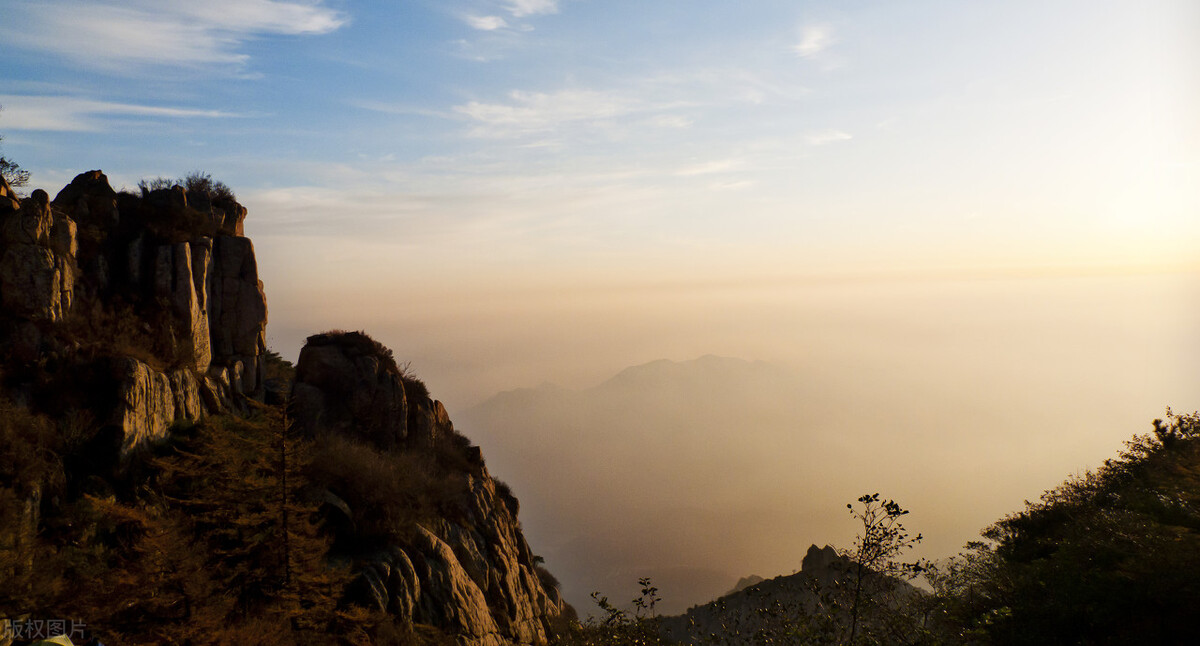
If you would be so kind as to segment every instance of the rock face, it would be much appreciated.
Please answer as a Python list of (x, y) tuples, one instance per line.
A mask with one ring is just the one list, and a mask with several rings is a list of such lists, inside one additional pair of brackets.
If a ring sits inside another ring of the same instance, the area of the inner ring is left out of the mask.
[[(101, 170), (81, 173), (51, 201), (44, 190), (35, 190), (26, 200), (16, 200), (10, 187), (0, 179), (0, 336), (8, 392), (18, 401), (84, 408), (97, 419), (123, 429), (125, 451), (164, 434), (173, 422), (240, 408), (244, 397), (261, 396), (267, 308), (251, 241), (241, 235), (245, 209), (234, 201), (189, 194), (180, 186), (138, 195), (114, 192)], [(98, 395), (65, 401), (55, 391), (59, 381), (74, 379), (71, 383)], [(49, 360), (58, 372), (48, 377), (43, 365)], [(80, 384), (78, 375), (88, 375), (92, 381)]]
[(311, 435), (320, 429), (354, 436), (382, 449), (391, 449), (404, 444), (408, 434), (408, 406), (401, 378), (393, 360), (371, 338), (359, 333), (315, 335), (309, 338), (299, 357), (292, 399), (297, 423), (304, 433)]
[[(52, 214), (45, 191), (38, 190), (20, 203), (20, 208), (0, 213), (0, 245), (4, 246), (0, 260), (0, 297), (6, 310), (29, 320), (48, 323), (62, 322), (70, 310), (73, 298), (76, 224), (68, 216)], [(0, 202), (0, 208), (12, 205)]]
[[(546, 642), (549, 626), (566, 607), (554, 586), (543, 583), (534, 555), (523, 536), (516, 516), (518, 505), (507, 486), (490, 477), (478, 449), (456, 432), (441, 403), (429, 398), (422, 385), (398, 371), (390, 351), (360, 333), (331, 333), (311, 337), (300, 355), (290, 405), (297, 429), (312, 438), (333, 434), (390, 454), (405, 454), (413, 464), (432, 464), (449, 455), (439, 477), (453, 488), (448, 497), (454, 512), (418, 520), (398, 531), (384, 548), (353, 550), (343, 556), (355, 562), (358, 576), (353, 588), (359, 601), (413, 622), (436, 627), (465, 645), (533, 644)], [(371, 514), (372, 509), (354, 509), (342, 500), (339, 491), (326, 492), (340, 516)], [(362, 543), (349, 534), (338, 542), (345, 544)]]

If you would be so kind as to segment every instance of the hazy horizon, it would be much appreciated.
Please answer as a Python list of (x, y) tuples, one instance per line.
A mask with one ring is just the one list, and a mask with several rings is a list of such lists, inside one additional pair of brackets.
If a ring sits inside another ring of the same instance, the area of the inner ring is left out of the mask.
[[(367, 331), (411, 366), (519, 496), (529, 538), (578, 599), (601, 573), (636, 580), (648, 559), (701, 587), (792, 571), (810, 542), (847, 544), (853, 536), (843, 504), (875, 489), (911, 508), (927, 556), (947, 556), (987, 524), (1074, 473), (1096, 466), (1168, 407), (1200, 409), (1200, 91), (1200, 4), (1190, 0), (1017, 2), (638, 2), (627, 0), (421, 0), (403, 3), (332, 0), (1, 0), (0, 153), (33, 173), (30, 187), (56, 192), (80, 172), (103, 168), (116, 189), (199, 169), (228, 184), (245, 206), (269, 303), (268, 346), (293, 360), (306, 336), (334, 328)], [(767, 362), (797, 376), (814, 417), (797, 421), (774, 409), (759, 428), (747, 419), (742, 445), (725, 447), (722, 432), (697, 423), (682, 442), (699, 449), (674, 462), (652, 445), (623, 465), (616, 454), (590, 463), (551, 441), (544, 460), (573, 467), (608, 498), (577, 497), (505, 449), (528, 444), (538, 430), (470, 428), (468, 411), (498, 392), (550, 382), (583, 392), (626, 368), (661, 359), (688, 361), (707, 355)], [(720, 448), (759, 467), (756, 478), (729, 480), (729, 494), (699, 506), (683, 488), (656, 486), (653, 506), (616, 477), (633, 464), (700, 487)], [(806, 437), (839, 459), (799, 473), (786, 467), (809, 458)], [(838, 437), (856, 437), (867, 449), (836, 445)]]

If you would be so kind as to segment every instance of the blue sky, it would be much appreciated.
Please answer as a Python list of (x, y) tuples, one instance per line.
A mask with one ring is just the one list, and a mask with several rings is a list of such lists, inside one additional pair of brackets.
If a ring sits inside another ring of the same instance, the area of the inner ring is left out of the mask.
[(507, 264), (517, 249), (573, 270), (586, 260), (604, 265), (646, 253), (689, 264), (714, 253), (766, 272), (826, 270), (830, 262), (890, 269), (915, 263), (937, 267), (1182, 262), (1197, 238), (1197, 9), (1187, 2), (911, 2), (601, 2), (530, 0), (507, 2), (26, 2), (6, 0), (0, 124), (8, 154), (34, 173), (34, 183), (53, 188), (86, 167), (102, 167), (118, 186), (202, 167), (234, 186), (263, 228), (324, 236), (397, 237)]
[[(100, 167), (118, 190), (148, 178), (205, 170), (231, 186), (245, 205), (270, 306), (268, 344), (294, 359), (306, 335), (333, 328), (368, 330), (421, 374), (452, 415), (498, 391), (548, 381), (585, 388), (633, 364), (714, 354), (780, 363), (843, 390), (832, 429), (795, 431), (879, 433), (879, 442), (852, 455), (863, 464), (895, 464), (888, 447), (912, 450), (921, 473), (863, 472), (862, 485), (930, 512), (931, 557), (947, 554), (986, 524), (1073, 472), (1098, 464), (1169, 404), (1182, 412), (1199, 408), (1200, 297), (1200, 4), (1193, 0), (883, 1), (546, 0), (355, 2), (336, 0), (0, 0), (0, 151), (33, 173), (31, 184), (53, 194), (80, 172)], [(816, 540), (833, 540), (843, 528), (797, 517), (777, 526), (777, 547), (708, 558), (731, 577), (786, 572), (793, 556), (794, 519)], [(748, 424), (744, 439), (780, 492), (802, 488), (770, 440)], [(547, 486), (534, 475), (489, 462), (519, 493)], [(565, 528), (528, 524), (531, 540), (549, 555)], [(837, 509), (862, 491), (823, 491)], [(790, 500), (761, 497), (759, 504), (785, 510)]]

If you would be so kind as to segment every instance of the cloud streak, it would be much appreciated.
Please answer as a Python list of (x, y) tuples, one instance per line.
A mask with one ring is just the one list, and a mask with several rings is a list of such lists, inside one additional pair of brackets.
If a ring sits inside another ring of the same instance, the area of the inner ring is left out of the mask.
[(505, 7), (513, 16), (518, 18), (533, 15), (541, 15), (558, 13), (558, 0), (511, 0), (506, 3)]
[(493, 31), (499, 29), (506, 28), (508, 25), (504, 18), (492, 15), (484, 16), (468, 15), (464, 17), (464, 21), (472, 28), (483, 31)]
[(241, 116), (236, 114), (217, 110), (206, 110), (109, 102), (69, 96), (34, 96), (0, 95), (0, 105), (4, 105), (3, 124), (5, 130), (66, 131), (105, 131), (104, 117), (121, 116), (176, 119), (185, 118), (227, 118)]
[(651, 110), (651, 107), (636, 99), (618, 93), (589, 90), (565, 90), (549, 93), (514, 90), (508, 94), (508, 101), (492, 103), (473, 101), (453, 107), (453, 112), (476, 123), (469, 133), (475, 137), (502, 138), (552, 132), (569, 125), (592, 124), (638, 112)]
[(313, 35), (329, 33), (348, 23), (348, 16), (317, 3), (276, 0), (217, 0), (201, 3), (172, 0), (152, 2), (148, 0), (122, 3), (60, 0), (19, 5), (10, 10), (0, 34), (9, 44), (27, 49), (52, 53), (86, 66), (124, 74), (137, 74), (145, 67), (179, 66), (188, 67), (211, 65), (240, 67), (250, 59), (238, 50), (247, 40), (267, 35)]

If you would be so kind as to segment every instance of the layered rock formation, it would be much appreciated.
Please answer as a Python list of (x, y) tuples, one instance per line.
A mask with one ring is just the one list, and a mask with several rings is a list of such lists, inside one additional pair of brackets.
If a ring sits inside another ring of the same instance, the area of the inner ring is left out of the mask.
[[(517, 502), (507, 487), (489, 475), (480, 452), (455, 430), (441, 403), (429, 398), (422, 384), (398, 370), (390, 352), (361, 333), (337, 333), (312, 336), (299, 356), (291, 406), (296, 429), (312, 438), (335, 435), (385, 454), (403, 454), (414, 464), (429, 468), (430, 479), (444, 483), (444, 512), (435, 517), (416, 517), (391, 531), (383, 545), (363, 541), (350, 530), (338, 542), (355, 546), (344, 550), (359, 574), (355, 586), (359, 599), (408, 622), (431, 625), (455, 637), (459, 644), (486, 645), (543, 643), (551, 623), (563, 612), (564, 604), (554, 586), (544, 582), (517, 520)], [(375, 512), (371, 509), (355, 509), (356, 501), (344, 502), (345, 491), (326, 491), (325, 499), (337, 501), (337, 513), (354, 517)]]
[(241, 235), (245, 209), (231, 199), (202, 194), (189, 195), (181, 186), (136, 194), (114, 192), (101, 170), (81, 173), (51, 201), (45, 191), (39, 189), (20, 201), (0, 179), (0, 338), (6, 390), (17, 401), (51, 413), (80, 408), (121, 430), (124, 452), (164, 434), (173, 422), (240, 407), (240, 398), (257, 395), (262, 389), (262, 357), (265, 350), (266, 303), (250, 240)]

